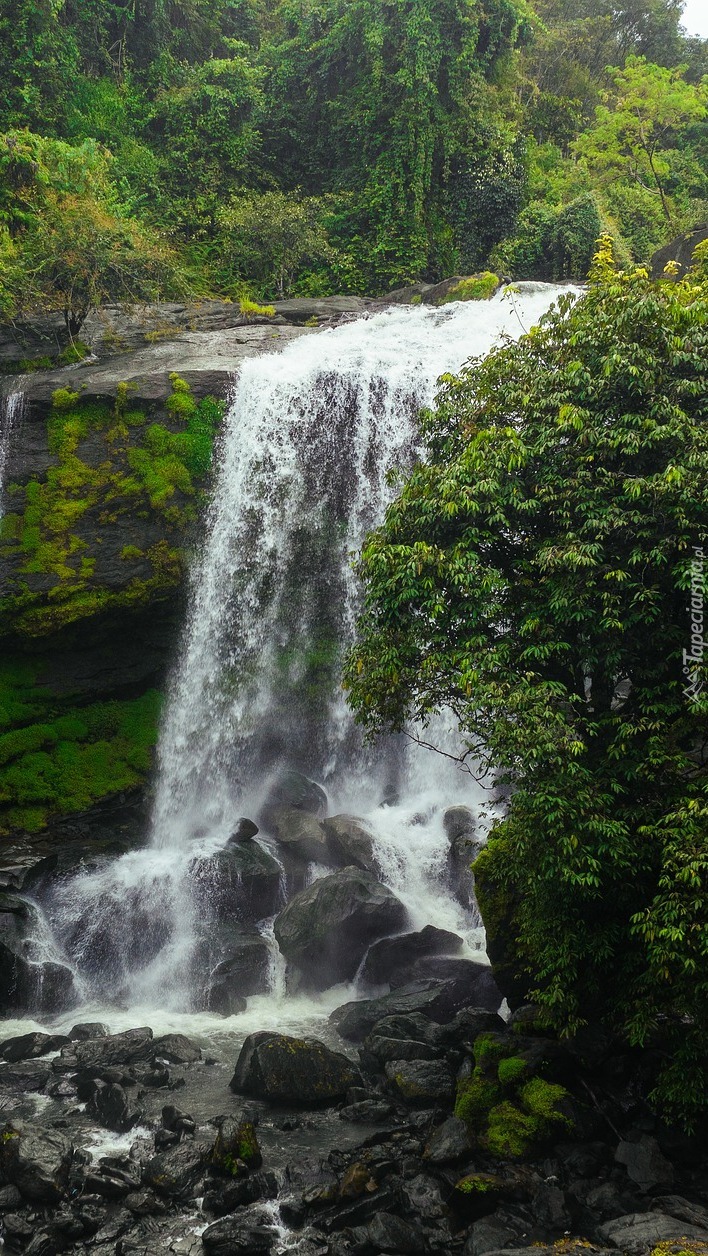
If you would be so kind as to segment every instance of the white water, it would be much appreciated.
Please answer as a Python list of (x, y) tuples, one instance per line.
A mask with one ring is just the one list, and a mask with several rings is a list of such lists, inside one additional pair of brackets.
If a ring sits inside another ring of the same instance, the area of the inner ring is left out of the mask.
[(13, 431), (21, 419), (24, 406), (24, 394), (20, 392), (13, 392), (4, 397), (0, 397), (0, 520), (2, 520), (4, 509), (4, 491), (6, 470), (9, 458), (10, 444)]
[[(156, 796), (150, 845), (62, 886), (49, 907), (59, 953), (66, 953), (77, 970), (82, 997), (95, 1004), (119, 1001), (154, 1025), (155, 1009), (198, 1010), (198, 941), (204, 907), (193, 897), (194, 860), (223, 847), (239, 815), (256, 815), (273, 774), (282, 765), (306, 772), (328, 789), (330, 814), (346, 811), (366, 818), (376, 834), (376, 853), (382, 877), (407, 904), (414, 929), (429, 923), (460, 933), (472, 949), (481, 945), (480, 931), (446, 885), (447, 842), (441, 821), (444, 808), (461, 802), (478, 809), (483, 798), (478, 786), (449, 761), (397, 738), (366, 751), (338, 684), (342, 656), (351, 641), (360, 597), (350, 560), (395, 493), (386, 476), (391, 467), (407, 472), (418, 454), (416, 415), (434, 401), (437, 377), (488, 351), (503, 333), (516, 337), (543, 314), (560, 290), (548, 285), (531, 285), (522, 295), (436, 309), (401, 307), (295, 342), (281, 353), (246, 361), (235, 388), (219, 448), (219, 468), (204, 544), (193, 569), (189, 617), (161, 731)], [(281, 966), (273, 964), (272, 996), (252, 998), (243, 1019), (259, 1021), (316, 1017), (348, 996), (345, 990), (306, 1000), (286, 999)], [(442, 731), (449, 747), (456, 744), (455, 728)]]

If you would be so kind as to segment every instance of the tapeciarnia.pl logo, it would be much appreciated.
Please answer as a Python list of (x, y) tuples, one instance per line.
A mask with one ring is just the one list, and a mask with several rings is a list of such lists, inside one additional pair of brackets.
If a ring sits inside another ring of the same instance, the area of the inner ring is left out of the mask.
[(703, 662), (705, 650), (704, 631), (704, 621), (705, 555), (702, 547), (694, 547), (690, 572), (691, 577), (690, 594), (690, 605), (686, 608), (690, 616), (690, 649), (683, 649), (683, 673), (687, 680), (687, 684), (683, 691), (685, 697), (692, 702), (698, 701), (704, 687), (700, 669)]

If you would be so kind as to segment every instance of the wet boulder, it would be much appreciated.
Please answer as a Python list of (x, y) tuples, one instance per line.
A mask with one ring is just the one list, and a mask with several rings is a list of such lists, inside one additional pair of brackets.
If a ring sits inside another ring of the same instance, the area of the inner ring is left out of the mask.
[(173, 1064), (180, 1064), (193, 1063), (202, 1059), (201, 1049), (182, 1033), (171, 1033), (152, 1040), (152, 1056)]
[(227, 844), (240, 844), (238, 843), (249, 841), (257, 835), (259, 831), (258, 826), (248, 818), (242, 817), (238, 821), (234, 830), (230, 836)]
[(302, 985), (308, 989), (322, 990), (353, 977), (370, 944), (388, 933), (399, 931), (407, 924), (407, 912), (402, 902), (385, 886), (369, 873), (356, 868), (345, 868), (317, 881), (294, 897), (276, 919), (274, 929), (276, 939), (289, 964), (297, 970)]
[(64, 1035), (51, 1035), (40, 1032), (33, 1032), (6, 1040), (0, 1046), (0, 1056), (9, 1063), (14, 1063), (39, 1058), (47, 1054), (58, 1050), (69, 1042), (69, 1038)]
[(66, 1194), (74, 1151), (71, 1142), (62, 1134), (55, 1130), (7, 1124), (0, 1133), (0, 1173), (5, 1182), (15, 1186), (26, 1200), (49, 1204), (58, 1202)]
[(470, 808), (463, 806), (455, 806), (447, 809), (443, 816), (443, 826), (450, 843), (448, 855), (448, 872), (451, 885), (458, 900), (480, 920), (475, 898), (475, 884), (472, 866), (483, 844), (477, 833), (476, 818)]
[(374, 854), (374, 836), (362, 820), (346, 814), (342, 814), (324, 820), (322, 826), (325, 833), (329, 850), (330, 861), (336, 866), (354, 866), (373, 873), (377, 873), (377, 866)]
[(482, 961), (461, 958), (434, 956), (427, 956), (417, 960), (412, 964), (403, 978), (395, 975), (390, 984), (394, 989), (411, 982), (435, 980), (441, 982), (452, 982), (459, 995), (459, 1007), (468, 1006), (496, 1011), (501, 1005), (503, 997), (496, 983), (491, 967)]
[(471, 1155), (473, 1146), (467, 1126), (464, 1121), (455, 1116), (451, 1116), (435, 1129), (427, 1142), (424, 1152), (424, 1159), (433, 1165), (444, 1165), (453, 1164), (467, 1158)]
[(181, 1142), (162, 1151), (150, 1159), (143, 1169), (143, 1184), (155, 1190), (159, 1195), (172, 1199), (191, 1199), (195, 1197), (195, 1190), (203, 1177), (210, 1150), (206, 1143), (189, 1140)]
[(413, 1106), (431, 1107), (435, 1104), (449, 1104), (453, 1100), (455, 1088), (452, 1070), (444, 1061), (416, 1060), (390, 1060), (385, 1067), (386, 1076), (395, 1094), (407, 1104)]
[(360, 1084), (361, 1080), (357, 1069), (346, 1056), (332, 1051), (316, 1038), (300, 1039), (272, 1032), (261, 1032), (249, 1036), (242, 1047), (229, 1088), (235, 1092), (275, 1102), (283, 1102), (306, 1106), (324, 1106), (343, 1099), (350, 1088)]
[(451, 979), (443, 980), (428, 979), (424, 981), (412, 982), (378, 998), (348, 1002), (340, 1006), (330, 1015), (329, 1022), (341, 1036), (350, 1041), (362, 1042), (377, 1022), (388, 1017), (418, 1013), (441, 1025), (447, 1024), (469, 1001), (466, 995), (466, 987)]
[(35, 905), (16, 895), (1, 893), (0, 898), (0, 1004), (6, 1010), (29, 1011), (41, 1014), (52, 1013), (74, 1006), (78, 1001), (71, 970), (64, 964), (47, 960), (41, 955), (37, 940), (41, 933), (41, 922), (38, 910)]
[(197, 901), (211, 918), (252, 922), (271, 916), (277, 911), (280, 901), (281, 868), (276, 859), (255, 840), (232, 843), (211, 855), (197, 859), (191, 866)]
[(223, 928), (208, 948), (207, 960), (204, 966), (210, 969), (205, 995), (205, 1004), (208, 1009), (226, 1015), (231, 1015), (244, 1010), (246, 998), (256, 994), (264, 993), (268, 990), (270, 966), (270, 948), (265, 938), (255, 930), (243, 930)]
[(97, 1022), (83, 1022), (77, 1024), (69, 1031), (68, 1038), (72, 1041), (80, 1041), (102, 1037), (107, 1037), (110, 1033), (109, 1027), (103, 1023)]
[(269, 812), (268, 827), (287, 855), (303, 862), (331, 863), (331, 857), (323, 825), (311, 813), (292, 807), (274, 807)]
[(271, 785), (261, 811), (261, 821), (268, 824), (269, 813), (275, 808), (286, 807), (309, 813), (318, 818), (324, 817), (327, 812), (328, 801), (324, 788), (297, 771), (287, 771), (280, 774)]
[(108, 1083), (95, 1079), (92, 1083), (92, 1093), (88, 1106), (97, 1120), (103, 1127), (120, 1132), (125, 1132), (138, 1123), (143, 1114), (129, 1098), (123, 1086), (117, 1083)]
[(228, 1174), (234, 1175), (237, 1164), (243, 1164), (243, 1171), (260, 1168), (262, 1164), (262, 1157), (254, 1125), (250, 1121), (224, 1118), (221, 1122), (210, 1156), (212, 1166)]
[(276, 1230), (270, 1226), (254, 1224), (249, 1218), (237, 1215), (227, 1216), (207, 1227), (202, 1234), (202, 1242), (205, 1252), (214, 1256), (266, 1256), (273, 1250), (278, 1236)]
[(455, 956), (462, 950), (463, 942), (459, 935), (428, 925), (418, 932), (407, 933), (395, 938), (386, 938), (376, 942), (369, 948), (361, 976), (369, 985), (402, 984), (412, 979), (409, 971), (416, 960), (431, 956)]

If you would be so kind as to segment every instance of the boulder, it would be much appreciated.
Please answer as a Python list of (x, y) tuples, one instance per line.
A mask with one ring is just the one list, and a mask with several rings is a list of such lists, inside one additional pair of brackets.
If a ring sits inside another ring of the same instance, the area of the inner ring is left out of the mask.
[(206, 1144), (190, 1140), (181, 1142), (159, 1153), (148, 1161), (143, 1170), (143, 1183), (154, 1190), (160, 1195), (173, 1199), (194, 1199), (194, 1191), (203, 1174), (210, 1150)]
[(371, 874), (356, 868), (346, 868), (319, 880), (295, 896), (276, 919), (274, 929), (276, 939), (289, 964), (294, 965), (306, 987), (320, 990), (353, 977), (370, 944), (381, 936), (401, 930), (407, 922), (407, 912), (400, 900)]
[(664, 1156), (656, 1139), (647, 1135), (642, 1135), (632, 1141), (624, 1140), (619, 1143), (615, 1155), (615, 1160), (626, 1167), (628, 1176), (644, 1191), (652, 1190), (660, 1186), (670, 1186), (675, 1178), (672, 1165)]
[(360, 1084), (358, 1071), (349, 1059), (342, 1054), (333, 1052), (317, 1039), (300, 1039), (272, 1032), (261, 1032), (249, 1036), (243, 1044), (230, 1085), (232, 1091), (275, 1102), (285, 1102), (305, 1106), (324, 1106), (343, 1099), (350, 1087)]
[(323, 825), (329, 849), (330, 860), (337, 866), (354, 866), (373, 873), (378, 872), (374, 851), (374, 837), (364, 822), (355, 817), (343, 814), (323, 820)]
[(476, 834), (476, 817), (469, 807), (455, 806), (447, 809), (443, 816), (443, 826), (450, 843), (448, 855), (448, 873), (451, 885), (459, 902), (474, 914), (477, 924), (481, 920), (475, 898), (475, 884), (472, 866), (483, 844)]
[(71, 1041), (80, 1041), (108, 1036), (110, 1032), (109, 1027), (103, 1023), (95, 1022), (87, 1022), (74, 1025), (69, 1032), (68, 1036)]
[(59, 1058), (52, 1063), (53, 1071), (63, 1073), (68, 1072), (102, 1070), (115, 1065), (127, 1065), (150, 1060), (156, 1054), (152, 1028), (142, 1027), (112, 1035), (74, 1042), (62, 1048)]
[(272, 1251), (277, 1237), (277, 1232), (269, 1226), (255, 1224), (247, 1218), (234, 1215), (225, 1217), (209, 1226), (202, 1234), (202, 1243), (205, 1251), (214, 1256), (265, 1256)]
[(0, 1133), (0, 1171), (4, 1181), (17, 1187), (23, 1197), (29, 1201), (50, 1204), (58, 1202), (67, 1192), (74, 1150), (70, 1140), (57, 1131), (43, 1128), (21, 1127), (7, 1124)]
[(465, 991), (453, 980), (438, 981), (429, 980), (410, 983), (378, 998), (349, 1002), (337, 1007), (328, 1020), (343, 1038), (361, 1043), (377, 1022), (388, 1016), (419, 1013), (440, 1024), (447, 1024), (466, 1003)]
[(455, 1089), (453, 1073), (449, 1066), (443, 1061), (413, 1060), (391, 1060), (385, 1067), (386, 1076), (397, 1094), (406, 1104), (429, 1107), (439, 1103), (447, 1104), (452, 1102)]
[(500, 1007), (503, 999), (491, 968), (488, 964), (480, 961), (452, 957), (428, 956), (420, 959), (411, 964), (403, 981), (398, 975), (390, 983), (394, 990), (411, 982), (435, 980), (441, 982), (448, 981), (453, 982), (459, 997), (458, 1006), (482, 1007), (494, 1012)]
[(254, 1125), (249, 1121), (224, 1118), (219, 1127), (218, 1133), (210, 1154), (210, 1161), (212, 1166), (229, 1174), (234, 1174), (236, 1162), (242, 1162), (244, 1169), (259, 1169), (262, 1164), (262, 1157)]
[(93, 1083), (93, 1094), (89, 1106), (99, 1123), (106, 1128), (124, 1133), (138, 1123), (142, 1114), (129, 1099), (124, 1087), (117, 1083), (108, 1084), (96, 1079)]
[(275, 806), (268, 811), (268, 826), (270, 831), (289, 855), (304, 862), (331, 863), (331, 857), (323, 825), (309, 812), (288, 806)]
[(265, 823), (272, 808), (292, 808), (309, 813), (318, 818), (325, 817), (327, 810), (327, 795), (322, 787), (297, 771), (286, 771), (277, 777), (269, 789), (261, 814)]
[(65, 964), (43, 960), (38, 950), (36, 939), (41, 936), (42, 924), (39, 912), (35, 905), (13, 894), (0, 893), (0, 1005), (6, 1011), (33, 1012), (37, 1014), (51, 1014), (74, 1006), (78, 999), (71, 970)]
[(240, 818), (234, 830), (228, 840), (228, 844), (237, 844), (250, 840), (258, 834), (259, 828), (254, 822), (247, 818)]
[(211, 968), (205, 995), (205, 1004), (208, 1009), (227, 1015), (235, 1014), (245, 1009), (245, 999), (255, 994), (265, 993), (269, 988), (270, 950), (267, 940), (256, 931), (237, 930), (224, 928), (219, 931), (215, 956), (210, 946), (206, 966)]
[(600, 1237), (613, 1248), (617, 1248), (623, 1253), (630, 1254), (648, 1252), (659, 1244), (678, 1239), (708, 1243), (708, 1230), (667, 1214), (654, 1211), (645, 1213), (634, 1213), (615, 1218), (601, 1225), (598, 1230)]
[(250, 840), (230, 844), (211, 855), (197, 859), (192, 866), (197, 903), (202, 904), (206, 916), (228, 921), (253, 922), (272, 916), (277, 910), (280, 902), (281, 868), (276, 859), (257, 842)]
[(411, 965), (418, 959), (430, 956), (453, 956), (460, 952), (463, 946), (463, 940), (456, 934), (427, 925), (419, 932), (408, 933), (395, 938), (386, 938), (374, 943), (369, 949), (361, 974), (363, 981), (375, 986), (387, 984), (403, 984), (411, 979), (409, 975)]
[(392, 1213), (381, 1212), (365, 1227), (368, 1240), (376, 1252), (391, 1254), (395, 1256), (421, 1256), (426, 1250), (425, 1239), (419, 1229)]
[(6, 1040), (0, 1047), (0, 1056), (9, 1063), (16, 1063), (22, 1061), (39, 1058), (47, 1054), (58, 1050), (71, 1040), (65, 1035), (51, 1035), (40, 1032), (34, 1032)]
[(184, 1035), (177, 1033), (171, 1033), (152, 1040), (153, 1057), (161, 1059), (173, 1064), (183, 1064), (196, 1062), (202, 1058), (202, 1051)]
[(430, 1164), (437, 1165), (455, 1164), (471, 1155), (473, 1145), (465, 1122), (456, 1116), (451, 1116), (434, 1130), (427, 1143), (424, 1152), (424, 1157)]
[(677, 279), (683, 278), (693, 263), (693, 254), (697, 246), (708, 239), (708, 223), (703, 223), (698, 225), (691, 230), (675, 238), (653, 254), (650, 264), (652, 278), (663, 277), (666, 265), (672, 262), (677, 263), (677, 269), (671, 277)]

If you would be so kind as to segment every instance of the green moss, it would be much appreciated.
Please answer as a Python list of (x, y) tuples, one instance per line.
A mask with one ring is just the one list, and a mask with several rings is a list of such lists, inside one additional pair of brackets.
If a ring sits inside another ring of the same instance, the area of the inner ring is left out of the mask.
[(500, 1179), (490, 1174), (469, 1174), (458, 1180), (455, 1184), (454, 1190), (466, 1196), (483, 1195), (488, 1195), (498, 1190), (500, 1186)]
[(0, 735), (0, 833), (17, 827), (36, 832), (52, 814), (65, 814), (84, 809), (99, 799), (140, 784), (151, 767), (152, 751), (156, 742), (161, 695), (155, 690), (131, 701), (96, 703), (80, 708), (46, 706), (47, 719)]
[(500, 1083), (504, 1086), (514, 1085), (528, 1075), (529, 1071), (529, 1067), (527, 1063), (523, 1058), (513, 1056), (499, 1061), (497, 1073)]
[(525, 1084), (519, 1093), (522, 1104), (527, 1111), (548, 1125), (560, 1125), (570, 1130), (574, 1123), (562, 1106), (567, 1103), (569, 1096), (568, 1092), (564, 1087), (547, 1081), (540, 1077), (534, 1077)]
[(441, 304), (457, 301), (487, 300), (494, 294), (499, 286), (499, 277), (488, 270), (461, 280), (448, 293), (443, 299)]
[(478, 1036), (474, 1044), (474, 1057), (476, 1065), (482, 1069), (486, 1069), (495, 1066), (505, 1055), (508, 1049), (502, 1035), (484, 1034)]
[(275, 307), (271, 305), (261, 305), (247, 298), (242, 298), (239, 302), (240, 311), (243, 316), (248, 317), (274, 317), (276, 313)]
[(510, 1101), (504, 1101), (493, 1108), (490, 1112), (485, 1142), (491, 1152), (501, 1158), (521, 1158), (529, 1152), (540, 1133), (540, 1125), (537, 1119), (531, 1115), (523, 1112)]
[(471, 1132), (478, 1132), (484, 1127), (488, 1113), (501, 1094), (495, 1082), (482, 1076), (478, 1068), (471, 1077), (458, 1082), (454, 1114), (466, 1123)]

